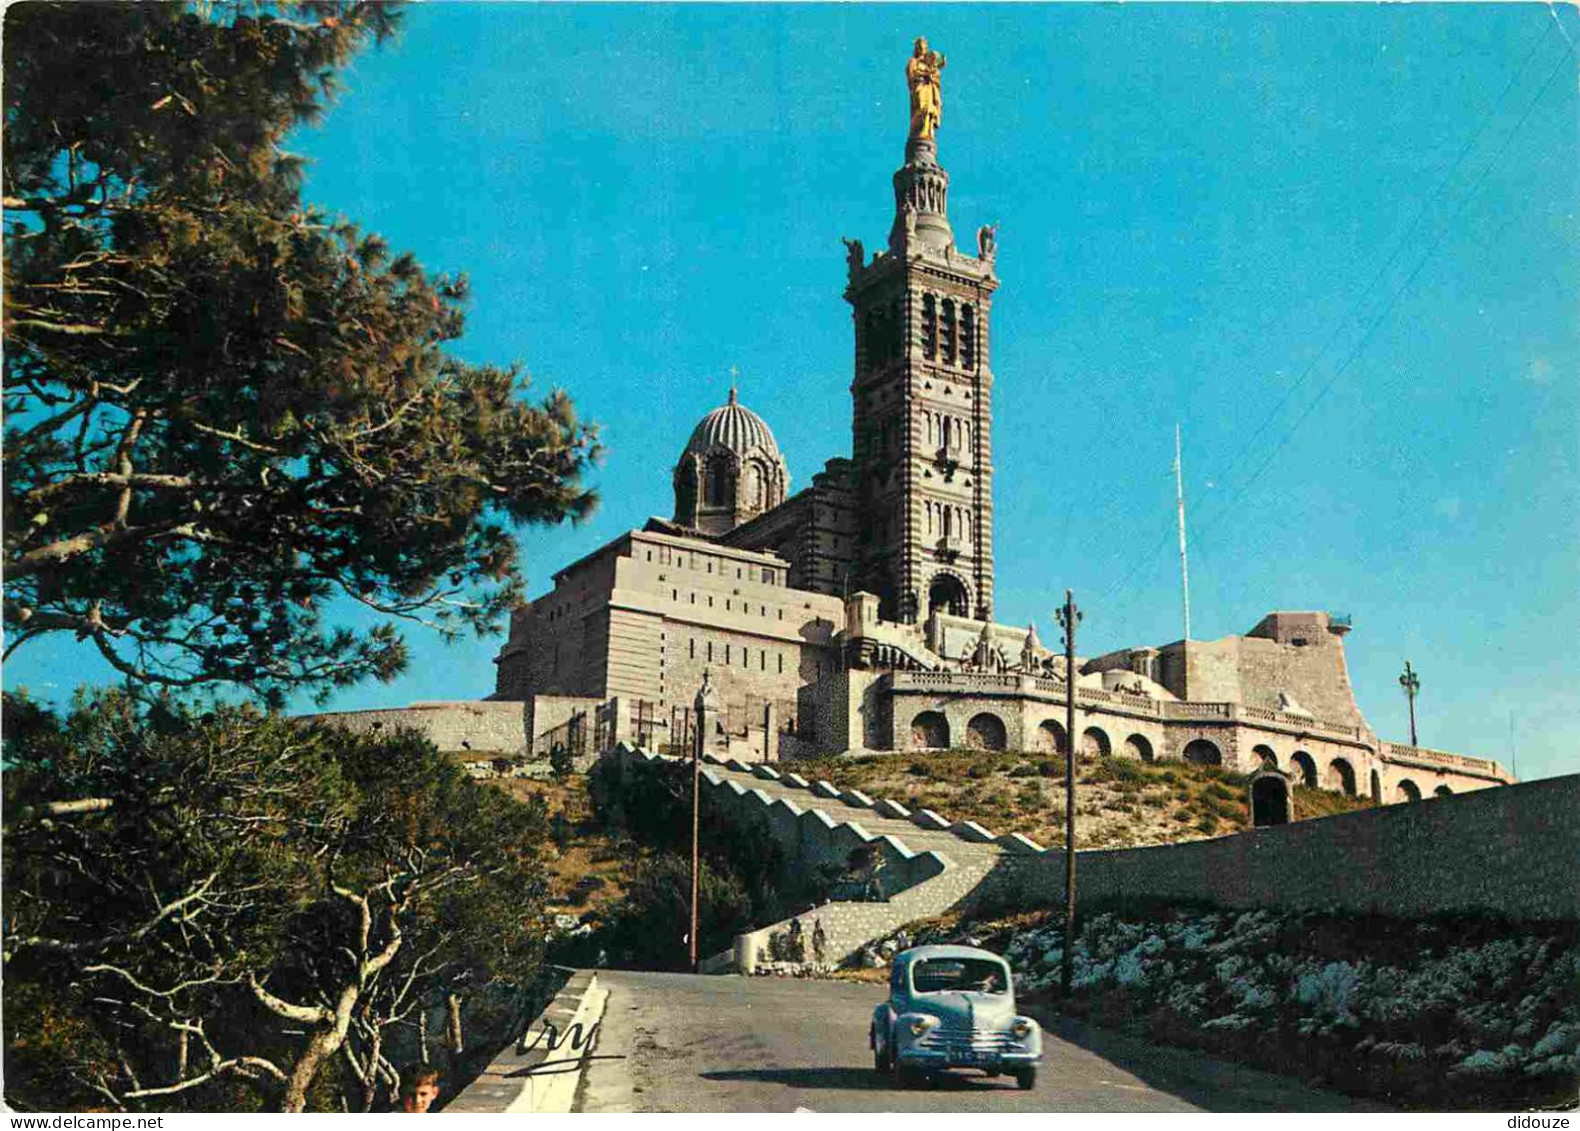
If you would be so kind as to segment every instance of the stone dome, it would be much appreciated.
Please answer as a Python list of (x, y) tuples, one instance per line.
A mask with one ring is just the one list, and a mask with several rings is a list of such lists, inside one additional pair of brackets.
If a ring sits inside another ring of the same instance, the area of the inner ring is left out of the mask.
[(760, 416), (739, 403), (736, 389), (732, 387), (726, 404), (709, 412), (695, 427), (683, 454), (703, 455), (715, 448), (722, 448), (744, 457), (754, 449), (760, 449), (777, 462), (783, 462), (778, 446), (768, 425)]
[(709, 412), (696, 426), (675, 468), (675, 522), (717, 536), (784, 502), (789, 481), (788, 468), (769, 427), (761, 417), (740, 404), (736, 390), (732, 386), (726, 404)]

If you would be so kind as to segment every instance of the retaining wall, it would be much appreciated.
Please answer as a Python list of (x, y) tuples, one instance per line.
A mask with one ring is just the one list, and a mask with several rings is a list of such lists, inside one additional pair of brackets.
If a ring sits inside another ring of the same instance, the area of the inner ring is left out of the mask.
[[(1214, 839), (1147, 848), (1078, 851), (1076, 892), (1082, 905), (1109, 899), (1174, 900), (1237, 907), (1321, 908), (1415, 917), (1450, 912), (1493, 914), (1518, 919), (1580, 919), (1580, 774), (1249, 830)], [(803, 778), (791, 770), (705, 757), (704, 784), (722, 804), (764, 816), (773, 834), (806, 864), (844, 864), (855, 846), (878, 841), (888, 863), (884, 876), (892, 897), (887, 903), (829, 903), (800, 916), (804, 936), (821, 920), (828, 942), (824, 958), (833, 964), (907, 922), (958, 907), (1026, 908), (1058, 904), (1064, 899), (1064, 855), (1015, 834), (1000, 835), (977, 824)], [(737, 937), (735, 954), (714, 956), (703, 969), (751, 971), (785, 921)], [(942, 849), (915, 853), (894, 835), (875, 836), (849, 815), (853, 809), (872, 813), (872, 824), (906, 821), (916, 829), (915, 837)], [(613, 755), (628, 764), (660, 761), (659, 756), (623, 747)]]
[[(1450, 912), (1492, 913), (1518, 919), (1580, 919), (1580, 774), (1404, 804), (1386, 806), (1176, 845), (1077, 853), (1077, 901), (1119, 898), (1207, 901), (1231, 907), (1331, 908), (1411, 917)], [(1007, 903), (1046, 904), (1064, 899), (1063, 857), (1053, 853), (1005, 855), (978, 897)]]

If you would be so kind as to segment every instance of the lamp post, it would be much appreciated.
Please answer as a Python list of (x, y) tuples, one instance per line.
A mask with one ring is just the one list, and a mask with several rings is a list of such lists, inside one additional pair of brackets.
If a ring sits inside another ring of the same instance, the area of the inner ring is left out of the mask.
[(1065, 670), (1067, 698), (1066, 725), (1066, 833), (1065, 837), (1066, 889), (1065, 926), (1061, 965), (1061, 995), (1066, 1001), (1071, 995), (1075, 918), (1075, 714), (1076, 690), (1075, 655), (1075, 629), (1083, 615), (1074, 603), (1071, 591), (1066, 590), (1066, 604), (1055, 613), (1064, 633), (1066, 664)]
[(1413, 671), (1407, 659), (1404, 672), (1399, 678), (1399, 683), (1406, 693), (1409, 706), (1410, 738), (1411, 747), (1417, 746), (1417, 732), (1414, 705), (1414, 701), (1419, 691), (1420, 683), (1418, 673)]
[(709, 670), (705, 669), (703, 680), (694, 700), (694, 735), (692, 749), (692, 834), (690, 880), (690, 918), (688, 938), (688, 955), (690, 968), (695, 972), (698, 964), (699, 828), (700, 763), (708, 732), (719, 708), (718, 696), (712, 684)]

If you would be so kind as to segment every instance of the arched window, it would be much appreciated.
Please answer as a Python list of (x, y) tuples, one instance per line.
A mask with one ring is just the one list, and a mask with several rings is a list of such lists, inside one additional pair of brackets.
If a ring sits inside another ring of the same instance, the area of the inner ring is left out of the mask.
[(745, 481), (745, 499), (752, 505), (760, 509), (765, 505), (765, 488), (763, 472), (759, 464), (752, 462), (747, 465)]
[(972, 371), (975, 367), (975, 344), (976, 330), (974, 312), (974, 305), (962, 304), (960, 314), (960, 331), (959, 354), (961, 367)]
[(968, 596), (962, 583), (956, 578), (946, 574), (936, 577), (931, 583), (928, 593), (928, 610), (929, 616), (938, 611), (957, 616), (967, 616)]
[(1124, 746), (1124, 755), (1148, 762), (1153, 761), (1155, 756), (1152, 745), (1143, 735), (1133, 734), (1126, 739)]
[(1034, 736), (1035, 748), (1038, 752), (1064, 754), (1066, 749), (1065, 730), (1056, 720), (1046, 720), (1040, 723)]
[(1318, 783), (1318, 777), (1315, 763), (1310, 754), (1302, 750), (1298, 750), (1291, 756), (1291, 767), (1297, 772), (1300, 783), (1307, 788), (1316, 788)]
[(1188, 743), (1183, 750), (1183, 757), (1185, 761), (1200, 765), (1220, 765), (1222, 761), (1222, 756), (1218, 747), (1210, 741), (1205, 739), (1195, 739)]
[(707, 461), (704, 486), (704, 498), (706, 505), (715, 506), (728, 505), (731, 501), (733, 475), (728, 456), (714, 456)]
[(1402, 779), (1397, 786), (1399, 800), (1406, 802), (1418, 802), (1421, 798), (1421, 793), (1419, 787), (1409, 779)]
[(676, 520), (685, 523), (694, 522), (697, 503), (697, 464), (694, 458), (688, 457), (678, 467), (675, 474)]
[(1258, 745), (1253, 748), (1252, 754), (1259, 760), (1261, 767), (1268, 769), (1277, 769), (1277, 759), (1273, 750), (1265, 745)]
[(924, 294), (922, 301), (922, 348), (924, 358), (930, 360), (935, 358), (937, 350), (937, 310), (935, 297), (931, 294)]
[(1349, 762), (1341, 758), (1336, 758), (1329, 764), (1328, 788), (1338, 790), (1349, 796), (1356, 796), (1357, 790), (1355, 772)]

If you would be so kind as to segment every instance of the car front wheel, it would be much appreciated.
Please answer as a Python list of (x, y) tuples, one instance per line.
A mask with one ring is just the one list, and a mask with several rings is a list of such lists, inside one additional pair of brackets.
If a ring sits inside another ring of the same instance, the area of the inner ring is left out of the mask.
[(1015, 1074), (1018, 1087), (1022, 1090), (1031, 1090), (1035, 1085), (1037, 1072), (1035, 1067), (1027, 1067), (1016, 1070)]

